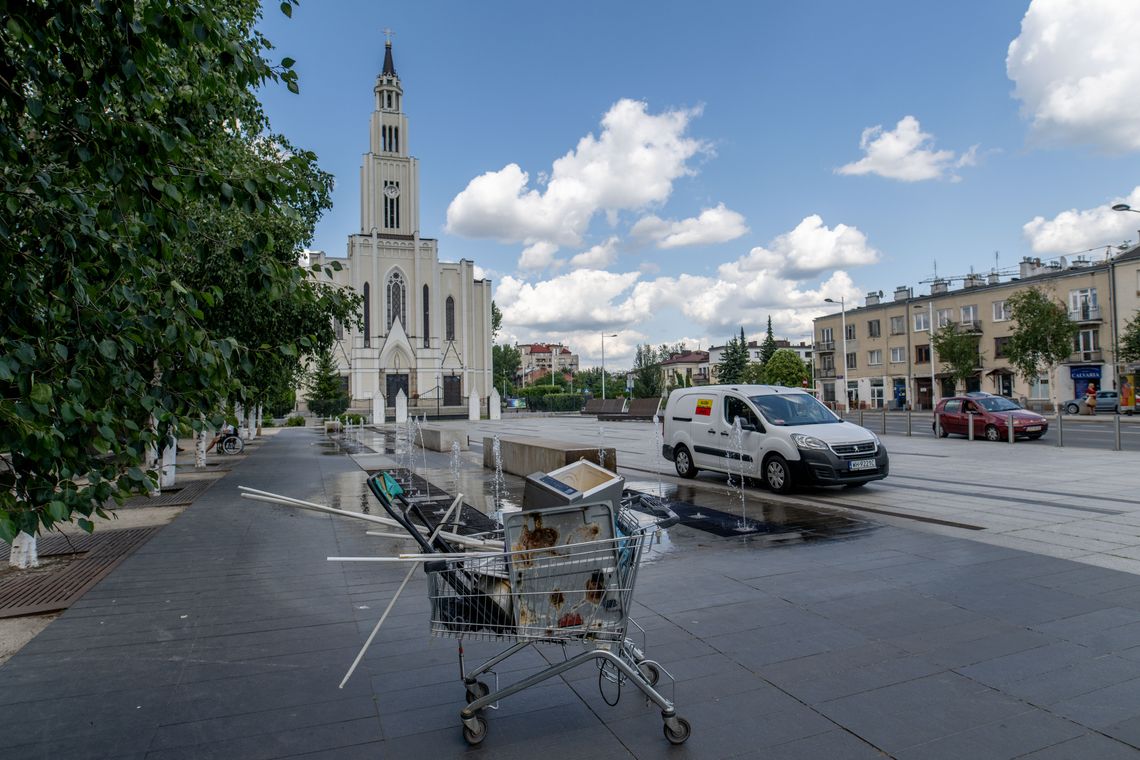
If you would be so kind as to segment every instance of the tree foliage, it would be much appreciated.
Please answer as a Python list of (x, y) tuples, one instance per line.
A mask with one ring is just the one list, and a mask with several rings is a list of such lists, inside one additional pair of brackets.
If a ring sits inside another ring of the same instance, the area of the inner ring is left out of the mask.
[(350, 400), (343, 388), (341, 378), (337, 364), (331, 350), (325, 350), (317, 356), (315, 365), (309, 376), (309, 387), (306, 397), (310, 412), (321, 417), (334, 417), (343, 413), (348, 407)]
[[(584, 390), (597, 397), (602, 397), (602, 371), (600, 367), (592, 367), (575, 373), (575, 388)], [(606, 370), (606, 398), (614, 398), (626, 395), (626, 386), (625, 373), (616, 373)]]
[[(276, 80), (297, 91), (293, 60), (267, 61), (272, 46), (256, 29), (261, 4), (255, 0), (92, 2), (42, 0), (6, 5), (0, 36), (0, 243), (7, 275), (0, 283), (0, 298), (6, 306), (0, 338), (0, 448), (6, 468), (0, 475), (0, 539), (45, 529), (78, 513), (83, 529), (108, 500), (150, 488), (146, 451), (182, 418), (198, 425), (198, 414), (219, 412), (226, 397), (251, 399), (280, 391), (282, 377), (297, 370), (297, 356), (318, 347), (329, 312), (351, 308), (350, 300), (328, 295), (295, 266), (298, 241), (307, 240), (316, 217), (327, 204), (327, 178), (317, 172), (313, 155), (293, 150), (270, 132), (254, 91)], [(205, 276), (224, 263), (223, 285)], [(246, 329), (226, 321), (245, 310)], [(310, 329), (297, 330), (296, 320), (316, 318)]]
[(767, 320), (767, 328), (765, 337), (760, 350), (761, 355), (760, 360), (761, 364), (766, 365), (771, 359), (778, 349), (775, 337), (773, 333), (771, 315)]
[(652, 398), (661, 396), (664, 389), (661, 362), (668, 358), (665, 345), (659, 350), (648, 344), (644, 345), (637, 344), (635, 351), (634, 366), (634, 383), (632, 391), (633, 398)]
[[(1013, 294), (1008, 299), (1014, 330), (1005, 351), (1010, 363), (1024, 379), (1031, 382), (1046, 373), (1052, 381), (1053, 370), (1073, 352), (1073, 342), (1078, 329), (1077, 325), (1070, 320), (1065, 306), (1038, 288), (1034, 287)], [(1049, 382), (1052, 401), (1056, 403), (1056, 382)]]
[(491, 323), (492, 341), (496, 340), (498, 335), (501, 330), (503, 314), (493, 299), (491, 305)]
[(739, 337), (732, 338), (726, 345), (723, 351), (721, 359), (717, 366), (717, 378), (719, 384), (737, 384), (743, 382), (744, 374), (749, 362), (749, 351), (742, 326)]
[(521, 352), (517, 347), (506, 344), (492, 346), (492, 358), (494, 386), (509, 395), (514, 392), (514, 381), (521, 364)]
[(1126, 324), (1119, 338), (1119, 354), (1118, 361), (1130, 363), (1140, 362), (1140, 311)]
[(807, 368), (796, 352), (790, 349), (778, 349), (763, 366), (763, 380), (765, 384), (789, 387), (802, 387), (803, 381), (809, 379)]
[(975, 333), (963, 331), (958, 324), (952, 322), (945, 325), (934, 333), (932, 341), (943, 371), (953, 379), (956, 386), (964, 383), (977, 374), (982, 361), (982, 353), (980, 349), (980, 336)]

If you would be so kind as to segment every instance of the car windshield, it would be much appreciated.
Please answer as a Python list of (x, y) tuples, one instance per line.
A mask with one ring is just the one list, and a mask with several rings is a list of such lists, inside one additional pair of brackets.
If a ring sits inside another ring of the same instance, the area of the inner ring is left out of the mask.
[(769, 423), (779, 426), (791, 426), (841, 422), (830, 410), (811, 395), (804, 393), (790, 393), (753, 396), (749, 398)]
[(981, 405), (988, 411), (995, 412), (1018, 410), (1022, 408), (1014, 402), (1008, 399), (1000, 397), (987, 397), (985, 398), (974, 398), (975, 402)]

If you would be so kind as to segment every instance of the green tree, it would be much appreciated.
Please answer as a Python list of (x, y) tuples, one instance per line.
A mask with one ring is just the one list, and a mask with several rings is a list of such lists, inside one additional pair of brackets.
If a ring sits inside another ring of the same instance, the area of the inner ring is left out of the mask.
[(778, 349), (775, 337), (773, 333), (771, 315), (767, 320), (767, 328), (765, 337), (760, 350), (761, 355), (760, 360), (761, 364), (767, 364)]
[(343, 388), (341, 376), (331, 349), (319, 354), (310, 376), (309, 388), (306, 397), (310, 411), (320, 417), (334, 417), (342, 413), (347, 409), (350, 400)]
[(651, 398), (661, 396), (663, 391), (663, 380), (661, 364), (669, 356), (661, 352), (667, 348), (663, 345), (660, 351), (648, 344), (643, 346), (639, 344), (635, 349), (634, 372), (634, 383), (632, 394), (634, 398)]
[(964, 388), (966, 381), (977, 375), (982, 362), (982, 353), (980, 349), (980, 335), (963, 331), (958, 324), (951, 322), (936, 331), (933, 337), (933, 345), (941, 364), (941, 370), (953, 378), (956, 387)]
[[(600, 398), (602, 394), (602, 371), (600, 367), (593, 367), (576, 373), (575, 378), (575, 387), (587, 391), (592, 395)], [(626, 394), (625, 372), (618, 373), (606, 371), (606, 398), (615, 398)]]
[(503, 316), (501, 311), (493, 299), (492, 301), (491, 308), (492, 341), (496, 340), (501, 329)]
[(743, 327), (741, 327), (739, 338), (735, 337), (728, 342), (723, 350), (722, 357), (718, 365), (718, 382), (722, 384), (736, 384), (741, 382), (749, 361), (749, 353)]
[(766, 383), (764, 376), (764, 365), (757, 361), (753, 361), (748, 363), (741, 377), (740, 382), (747, 384), (762, 384)]
[(517, 347), (506, 344), (492, 346), (492, 357), (494, 385), (503, 393), (509, 394), (514, 392), (514, 381), (521, 364), (521, 352)]
[[(262, 8), (257, 0), (200, 0), (191, 4), (169, 0), (81, 3), (66, 0), (6, 3), (0, 38), (0, 240), (7, 276), (0, 281), (0, 299), (5, 305), (0, 340), (0, 450), (7, 464), (0, 476), (0, 540), (35, 532), (74, 518), (87, 531), (105, 502), (152, 487), (147, 452), (181, 418), (197, 426), (199, 414), (218, 411), (227, 397), (239, 395), (253, 365), (249, 349), (287, 350), (291, 342), (240, 339), (217, 328), (210, 313), (226, 296), (217, 285), (180, 279), (188, 259), (216, 256), (215, 227), (202, 225), (232, 211), (242, 218), (269, 219), (266, 224), (234, 224), (224, 248), (250, 287), (280, 299), (306, 298), (292, 267), (278, 263), (270, 251), (281, 215), (297, 214), (298, 175), (273, 161), (248, 161), (235, 170), (234, 158), (254, 156), (269, 129), (254, 92), (276, 80), (297, 91), (292, 59), (273, 64), (265, 58), (273, 47), (256, 28)], [(294, 2), (280, 5), (288, 16)]]
[(1140, 361), (1140, 311), (1126, 325), (1119, 338), (1119, 352), (1118, 361), (1131, 363)]
[(803, 381), (809, 378), (807, 368), (796, 352), (790, 349), (778, 349), (763, 366), (763, 383), (771, 385), (777, 385), (787, 387), (802, 387)]
[(1036, 287), (1032, 287), (1014, 294), (1007, 298), (1014, 330), (1006, 347), (1006, 354), (1011, 364), (1026, 381), (1033, 382), (1043, 374), (1049, 378), (1050, 399), (1055, 409), (1057, 404), (1055, 374), (1055, 369), (1072, 354), (1078, 326), (1069, 319), (1066, 306)]

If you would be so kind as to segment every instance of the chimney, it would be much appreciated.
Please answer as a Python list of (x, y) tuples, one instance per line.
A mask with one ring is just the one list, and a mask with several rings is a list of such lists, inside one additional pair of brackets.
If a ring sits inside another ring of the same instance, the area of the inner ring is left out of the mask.
[(947, 292), (949, 284), (948, 281), (940, 278), (936, 278), (931, 283), (931, 295), (943, 294)]
[(878, 292), (871, 292), (866, 294), (865, 306), (879, 305), (881, 296), (881, 291)]
[(1000, 283), (1000, 276), (997, 271), (991, 271), (987, 278), (987, 284), (991, 285), (995, 285)]
[(976, 273), (969, 273), (964, 279), (964, 287), (967, 288), (980, 287), (983, 283), (983, 279), (981, 275)]
[(911, 289), (905, 286), (897, 286), (894, 292), (894, 301), (904, 301), (912, 297), (912, 293)]

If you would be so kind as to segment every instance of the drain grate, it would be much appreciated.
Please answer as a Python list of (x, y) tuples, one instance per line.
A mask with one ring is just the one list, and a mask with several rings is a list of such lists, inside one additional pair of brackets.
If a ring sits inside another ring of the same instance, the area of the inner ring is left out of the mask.
[(131, 498), (125, 501), (121, 508), (146, 507), (163, 507), (189, 505), (210, 487), (217, 480), (212, 478), (187, 481), (170, 490), (162, 491), (157, 497), (145, 496), (139, 496)]
[[(66, 609), (155, 533), (159, 527), (98, 531), (89, 535), (65, 536), (58, 534), (41, 537), (37, 546), (41, 561), (59, 557), (59, 562), (31, 571), (0, 571), (0, 618), (46, 613)], [(9, 547), (3, 544), (0, 548), (0, 563), (6, 564), (9, 556)]]

